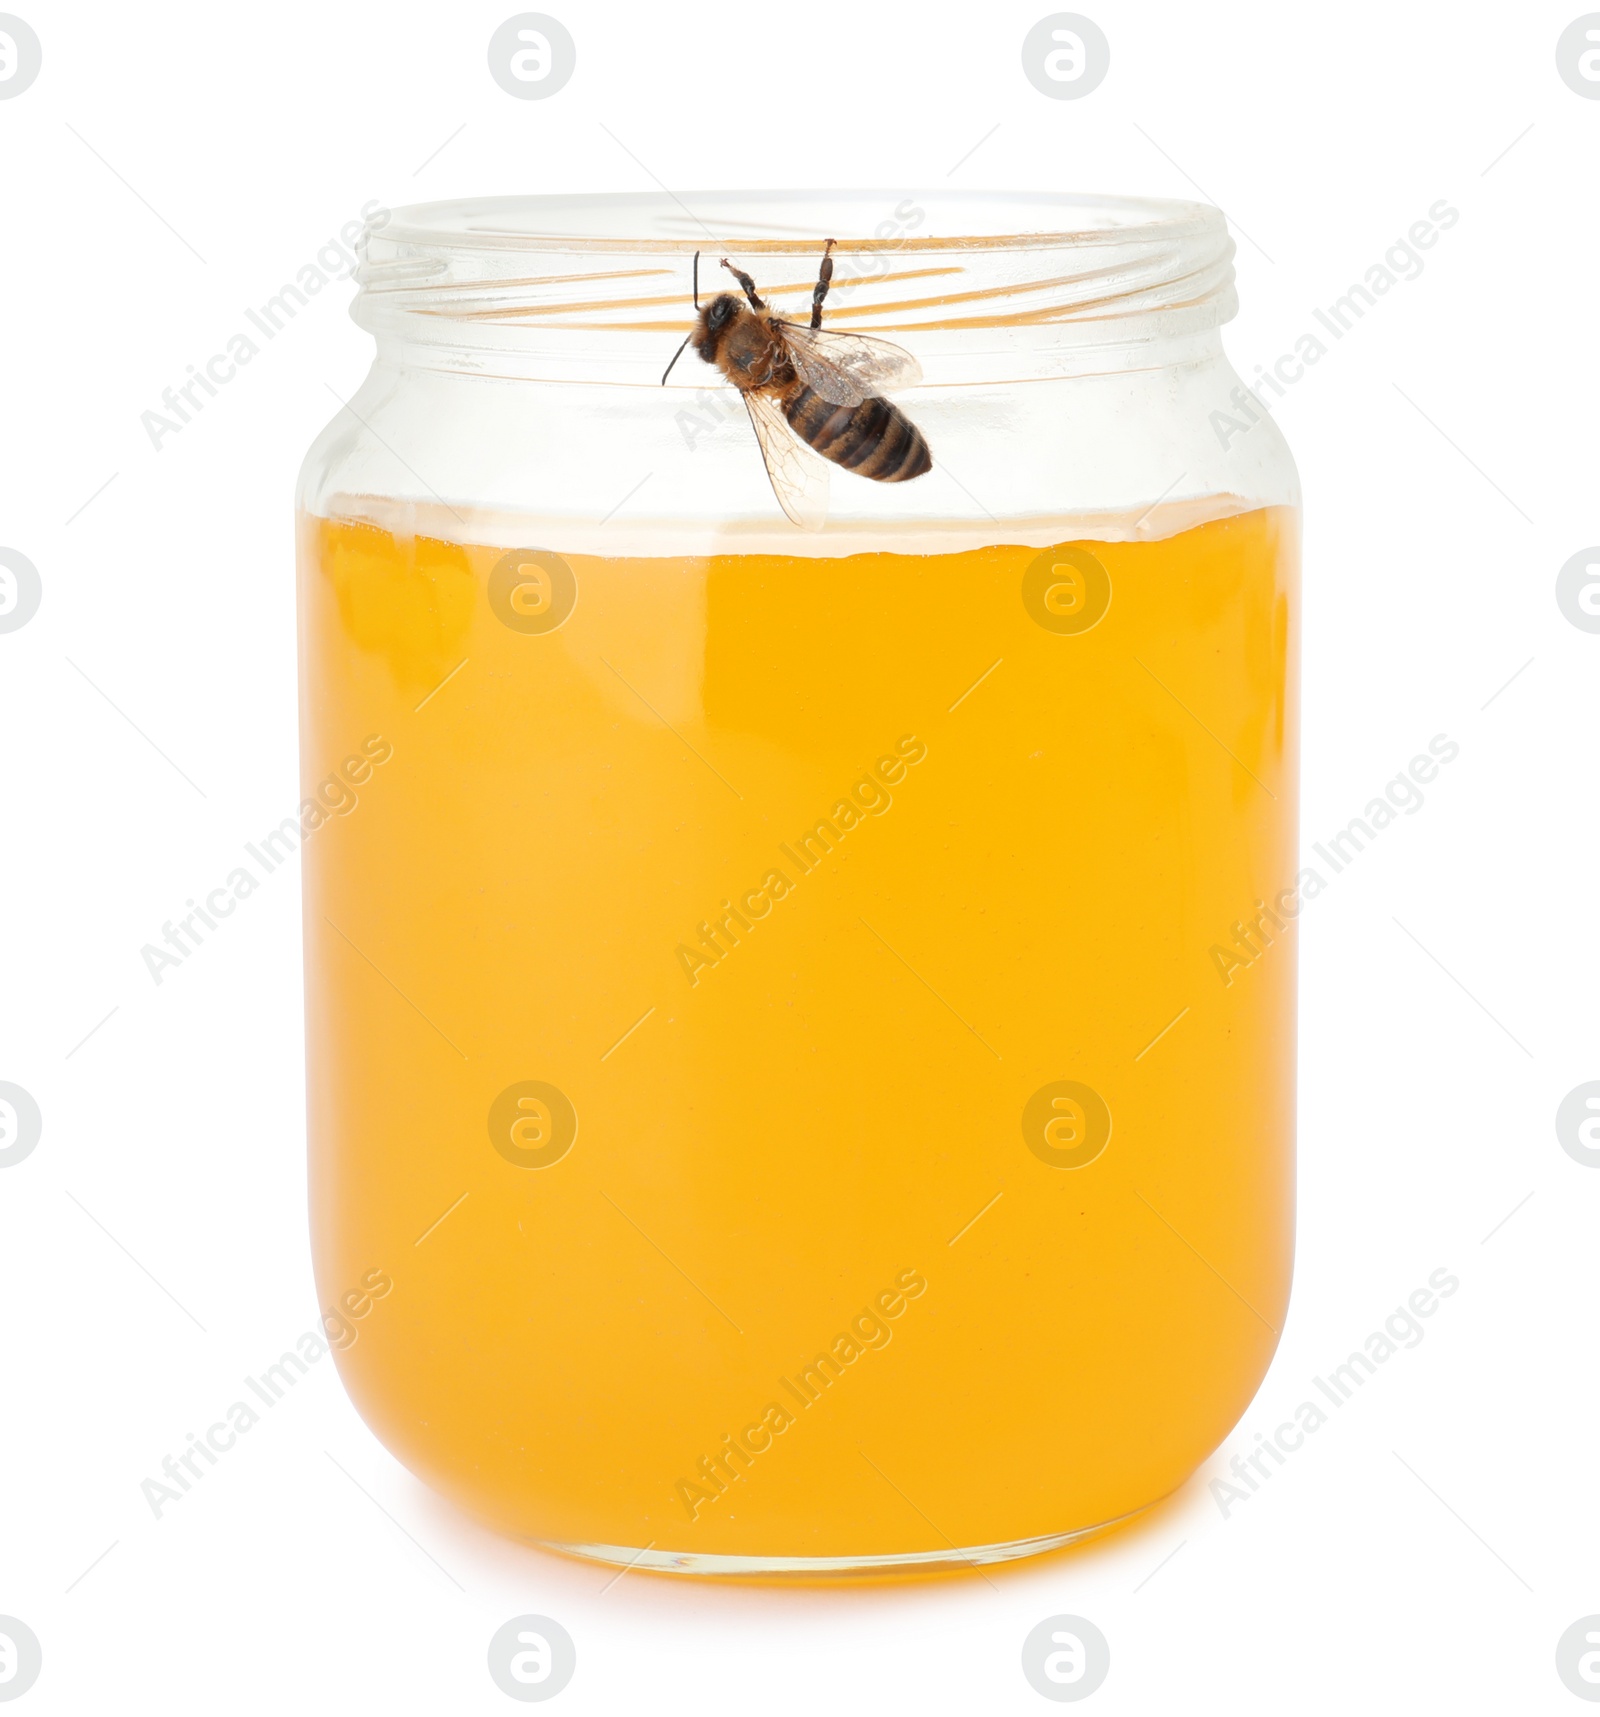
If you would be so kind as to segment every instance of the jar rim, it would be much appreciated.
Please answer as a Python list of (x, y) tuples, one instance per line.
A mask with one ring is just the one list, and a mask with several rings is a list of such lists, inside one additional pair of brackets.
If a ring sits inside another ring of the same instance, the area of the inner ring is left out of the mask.
[[(1170, 241), (1226, 232), (1225, 217), (1213, 206), (1184, 200), (1087, 193), (883, 189), (546, 194), (467, 198), (402, 206), (379, 214), (373, 222), (392, 241), (463, 251), (585, 251), (683, 255), (718, 246), (756, 254), (793, 253), (834, 237), (840, 248), (867, 252), (944, 249), (1001, 251), (1067, 245)], [(941, 230), (920, 233), (893, 212), (908, 204), (939, 222)], [(853, 231), (846, 217), (903, 230), (888, 233)]]

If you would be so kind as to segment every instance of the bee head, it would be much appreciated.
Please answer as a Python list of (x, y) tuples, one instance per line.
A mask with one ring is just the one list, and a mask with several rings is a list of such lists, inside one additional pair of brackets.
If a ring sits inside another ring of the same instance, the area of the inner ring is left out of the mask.
[(706, 362), (714, 361), (714, 354), (724, 332), (738, 317), (740, 308), (738, 299), (733, 294), (721, 293), (701, 310), (695, 337), (696, 350)]

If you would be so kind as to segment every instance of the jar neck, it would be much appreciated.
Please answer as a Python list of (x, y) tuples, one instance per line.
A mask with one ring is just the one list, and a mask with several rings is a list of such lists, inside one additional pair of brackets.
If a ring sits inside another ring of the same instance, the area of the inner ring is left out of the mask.
[[(795, 321), (807, 319), (825, 238), (838, 236), (823, 327), (884, 337), (913, 351), (928, 387), (980, 386), (1201, 362), (1219, 351), (1218, 329), (1236, 312), (1231, 242), (1220, 212), (1199, 205), (1082, 198), (877, 193), (714, 195), (500, 199), (392, 211), (376, 216), (364, 236), (353, 319), (374, 334), (385, 362), (515, 379), (658, 387), (667, 361), (694, 323), (694, 256), (698, 250), (700, 301), (735, 284), (718, 264), (724, 255), (752, 275), (765, 302)], [(708, 385), (706, 368), (686, 353), (667, 386), (695, 391)]]

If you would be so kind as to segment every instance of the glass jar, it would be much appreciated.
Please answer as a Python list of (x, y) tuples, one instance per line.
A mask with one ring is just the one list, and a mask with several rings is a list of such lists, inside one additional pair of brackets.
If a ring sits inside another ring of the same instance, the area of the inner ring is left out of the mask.
[[(1173, 1492), (1230, 1430), (1263, 1376), (1281, 1327), (1292, 1263), (1298, 479), (1275, 423), (1224, 358), (1218, 329), (1237, 307), (1225, 221), (1200, 205), (1048, 196), (791, 194), (508, 198), (395, 210), (368, 229), (354, 319), (377, 338), (374, 368), (310, 450), (298, 489), (311, 1211), (317, 1275), (346, 1386), (376, 1435), (422, 1479), (508, 1534), (619, 1565), (723, 1575), (893, 1573), (1002, 1560), (1060, 1546)], [(739, 394), (692, 348), (660, 376), (703, 305), (743, 268), (780, 313), (805, 322), (826, 239), (838, 238), (822, 327), (885, 336), (921, 365), (894, 403), (928, 440), (932, 470), (895, 484), (834, 470), (822, 528), (799, 529), (781, 512)]]

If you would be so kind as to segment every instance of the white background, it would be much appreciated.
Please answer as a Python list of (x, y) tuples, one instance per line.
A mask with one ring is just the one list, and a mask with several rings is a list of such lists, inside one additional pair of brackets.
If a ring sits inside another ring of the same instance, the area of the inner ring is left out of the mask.
[[(45, 595), (35, 620), (0, 640), (5, 875), (0, 1070), (41, 1104), (44, 1142), (0, 1177), (0, 1607), (39, 1634), (45, 1669), (20, 1711), (509, 1711), (484, 1666), (489, 1635), (521, 1611), (554, 1615), (578, 1642), (563, 1711), (1042, 1711), (1018, 1664), (1023, 1636), (1051, 1613), (1087, 1615), (1111, 1641), (1095, 1712), (1576, 1711), (1553, 1666), (1557, 1637), (1600, 1605), (1595, 1549), (1596, 1253), (1600, 1176), (1558, 1148), (1555, 1105), (1600, 1070), (1594, 878), (1599, 642), (1557, 609), (1556, 570), (1599, 536), (1594, 196), (1600, 112), (1556, 76), (1565, 6), (1084, 3), (1111, 41), (1110, 77), (1084, 100), (1049, 101), (1023, 78), (1018, 50), (1043, 6), (692, 7), (547, 0), (577, 40), (577, 75), (551, 100), (514, 101), (489, 79), (484, 48), (510, 6), (397, 1), (188, 8), (13, 0), (44, 43), (38, 83), (0, 108), (4, 336), (0, 540), (38, 565)], [(157, 453), (139, 423), (369, 200), (658, 186), (950, 185), (1205, 196), (1235, 221), (1242, 313), (1225, 338), (1242, 375), (1272, 361), (1441, 197), (1461, 220), (1280, 405), (1306, 489), (1304, 840), (1325, 840), (1441, 732), (1462, 754), (1303, 917), (1301, 1199), (1295, 1300), (1276, 1363), (1233, 1438), (1184, 1491), (1125, 1532), (1029, 1567), (897, 1588), (802, 1592), (712, 1587), (602, 1570), (498, 1542), (427, 1493), (369, 1436), (326, 1361), (160, 1521), (139, 1486), (317, 1317), (306, 1244), (297, 876), (286, 867), (158, 989), (138, 953), (297, 800), (290, 497), (301, 453), (370, 362), (337, 283)], [(1461, 1290), (1259, 1493), (1225, 1519), (1206, 1484), (1442, 1266)]]

